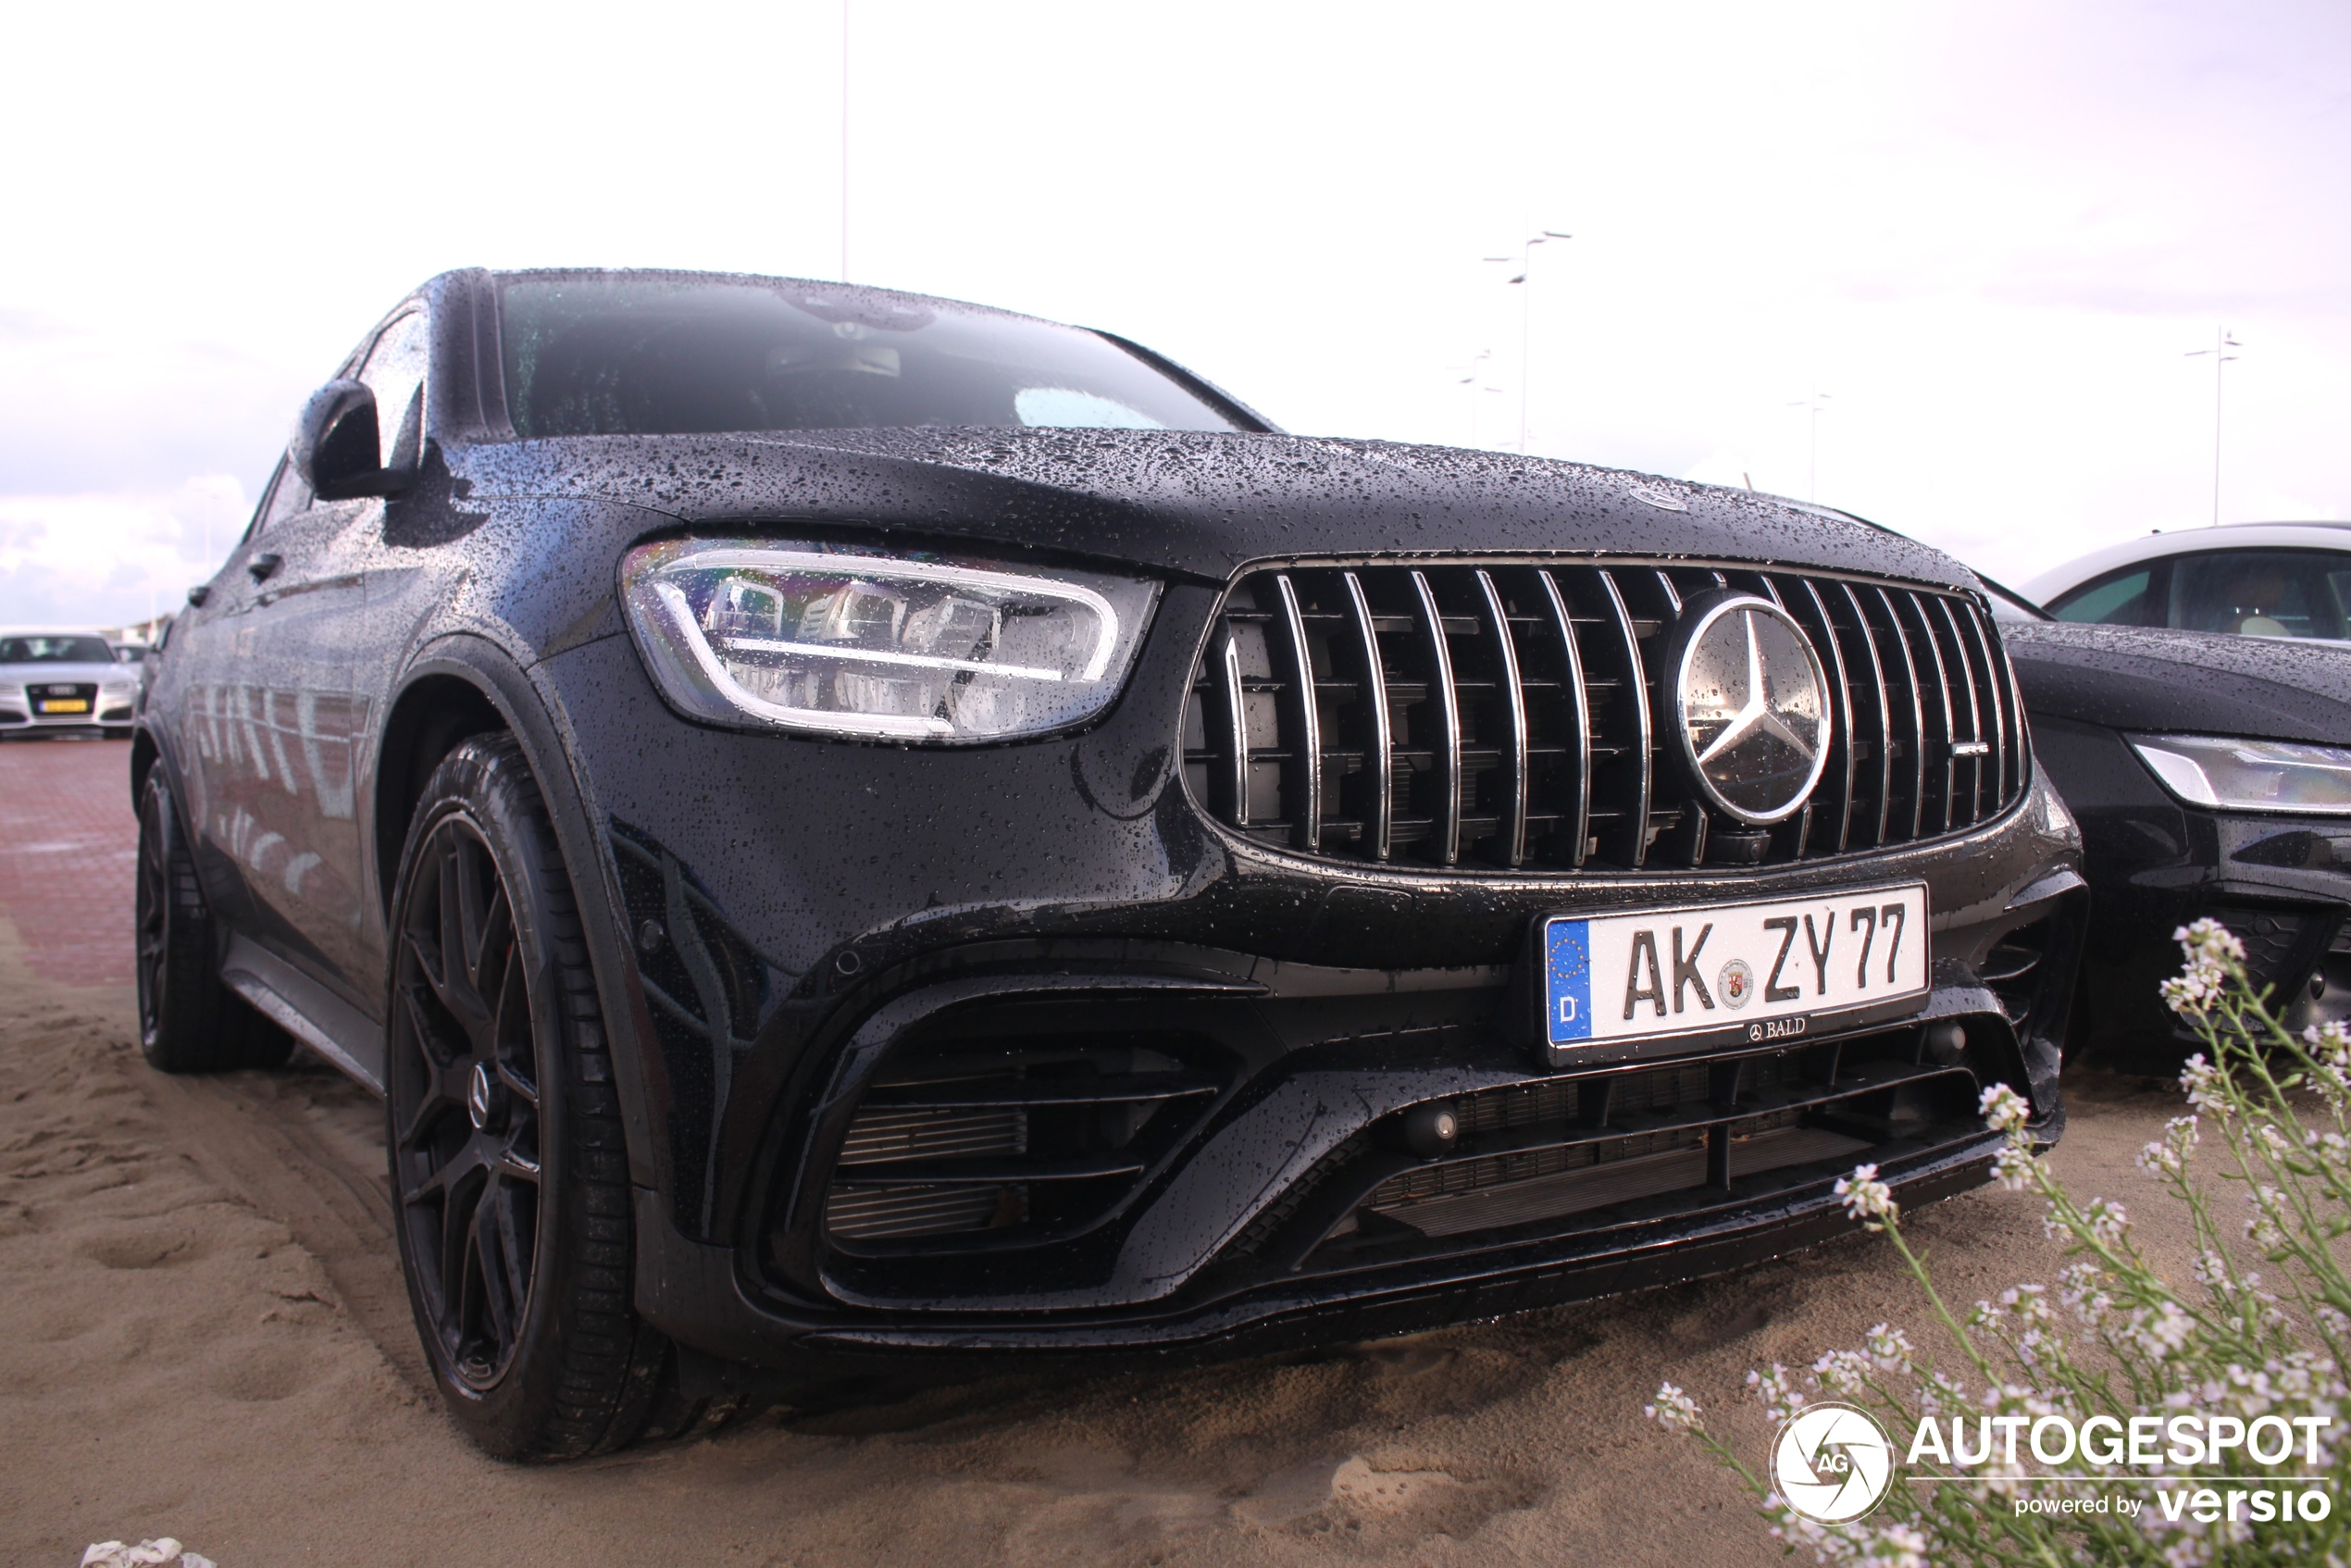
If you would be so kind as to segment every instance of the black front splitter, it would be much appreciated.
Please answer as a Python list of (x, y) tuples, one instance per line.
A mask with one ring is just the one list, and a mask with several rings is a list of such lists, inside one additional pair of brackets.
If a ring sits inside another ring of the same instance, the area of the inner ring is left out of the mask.
[[(966, 1359), (977, 1369), (1002, 1371), (1008, 1359), (1036, 1367), (1069, 1361), (1102, 1373), (1127, 1360), (1193, 1363), (1236, 1359), (1395, 1337), (1724, 1274), (1850, 1233), (1856, 1226), (1836, 1199), (1817, 1192), (1795, 1202), (1724, 1214), (1627, 1245), (1595, 1238), (1580, 1254), (1550, 1242), (1425, 1262), (1402, 1278), (1394, 1267), (1357, 1276), (1318, 1275), (1246, 1291), (1203, 1307), (1147, 1317), (995, 1321), (980, 1324), (790, 1323), (745, 1294), (730, 1268), (725, 1310), (686, 1321), (665, 1312), (654, 1321), (682, 1344), (732, 1361), (804, 1374), (825, 1365), (919, 1362), (938, 1372)], [(1913, 1210), (1984, 1185), (2003, 1140), (1989, 1135), (1951, 1151), (1884, 1171), (1903, 1207)]]

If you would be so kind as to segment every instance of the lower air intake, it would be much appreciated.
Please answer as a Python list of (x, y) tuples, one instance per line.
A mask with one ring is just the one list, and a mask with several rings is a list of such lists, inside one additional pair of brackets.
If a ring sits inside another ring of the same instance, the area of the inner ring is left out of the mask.
[(1414, 1158), (1392, 1127), (1340, 1155), (1345, 1167), (1310, 1177), (1314, 1186), (1332, 1189), (1344, 1206), (1319, 1208), (1327, 1227), (1302, 1261), (1308, 1269), (1359, 1267), (1526, 1235), (1596, 1229), (1754, 1203), (1829, 1181), (1860, 1163), (1892, 1163), (1981, 1142), (1986, 1135), (1975, 1107), (1980, 1080), (1969, 1067), (1929, 1061), (1917, 1027), (1851, 1040), (1648, 1068), (1613, 1069), (1466, 1095), (1446, 1102), (1458, 1126), (1458, 1146), (1443, 1157)]
[(1069, 1239), (1115, 1213), (1213, 1102), (1225, 1082), (1220, 1052), (1186, 1037), (1142, 1032), (1088, 1033), (1056, 1038), (964, 1039), (921, 1047), (867, 1089), (835, 1160), (825, 1208), (825, 1235), (836, 1250), (875, 1256), (1040, 1246)]

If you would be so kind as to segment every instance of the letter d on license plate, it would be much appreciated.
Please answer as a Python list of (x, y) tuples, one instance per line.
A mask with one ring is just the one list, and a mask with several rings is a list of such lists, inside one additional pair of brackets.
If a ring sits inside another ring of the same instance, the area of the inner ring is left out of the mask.
[(1924, 884), (1590, 918), (1549, 917), (1541, 930), (1548, 1040), (1557, 1048), (1742, 1027), (1751, 1040), (1796, 1038), (1808, 1032), (1812, 1015), (1924, 999), (1930, 989), (1928, 904)]

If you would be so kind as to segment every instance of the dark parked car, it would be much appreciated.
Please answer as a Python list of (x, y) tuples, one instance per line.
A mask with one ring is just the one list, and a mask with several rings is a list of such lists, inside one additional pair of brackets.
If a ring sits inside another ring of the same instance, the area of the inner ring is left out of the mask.
[(1844, 1229), (1833, 1179), (1870, 1162), (1914, 1204), (1981, 1183), (1996, 1147), (1976, 1109), (1986, 1085), (2013, 1085), (2050, 1139), (2082, 886), (2075, 828), (2036, 771), (2006, 655), (1972, 578), (1947, 557), (1853, 520), (1752, 495), (1494, 454), (1289, 436), (1168, 360), (1116, 338), (964, 305), (831, 284), (696, 274), (459, 272), (402, 302), (312, 401), (247, 537), (169, 635), (137, 743), (143, 1030), (157, 1066), (192, 1071), (247, 1057), (246, 1002), (385, 1095), (401, 1251), (420, 1331), (450, 1409), (496, 1452), (571, 1455), (666, 1431), (760, 1381), (1026, 1353), (1197, 1356), (1374, 1337), (1723, 1270)]
[(2351, 1017), (2351, 648), (2317, 641), (2047, 620), (2030, 606), (2000, 605), (2040, 759), (2080, 822), (2094, 902), (2072, 1044), (2120, 1067), (2171, 1072), (2201, 1041), (2160, 1003), (2159, 982), (2180, 967), (2174, 932), (2200, 916), (2220, 919), (2246, 942), (2248, 970), (2272, 995), (2292, 1028)]

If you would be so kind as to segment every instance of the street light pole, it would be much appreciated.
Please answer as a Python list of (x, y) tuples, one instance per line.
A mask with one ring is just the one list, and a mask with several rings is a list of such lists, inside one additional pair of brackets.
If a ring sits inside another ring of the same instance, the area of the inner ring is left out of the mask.
[[(1528, 415), (1531, 375), (1531, 261), (1533, 248), (1549, 241), (1573, 239), (1573, 234), (1546, 230), (1524, 242), (1519, 274), (1508, 280), (1510, 284), (1522, 286), (1522, 340), (1519, 454), (1525, 456), (1528, 449)], [(1507, 255), (1482, 258), (1487, 262), (1508, 262)]]
[(849, 282), (850, 212), (850, 20), (851, 0), (841, 0), (840, 70), (840, 277), (844, 285)]
[(2243, 346), (2225, 328), (2216, 329), (2215, 347), (2189, 352), (2183, 356), (2196, 357), (2208, 355), (2214, 357), (2215, 385), (2212, 501), (2212, 526), (2219, 525), (2220, 491), (2222, 410), (2222, 367), (2239, 357), (2225, 351)]

